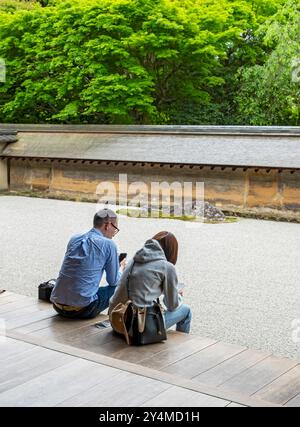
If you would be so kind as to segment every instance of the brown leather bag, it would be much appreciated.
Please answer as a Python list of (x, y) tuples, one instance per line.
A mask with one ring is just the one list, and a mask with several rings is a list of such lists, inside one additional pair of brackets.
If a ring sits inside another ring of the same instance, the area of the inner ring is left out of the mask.
[(125, 338), (128, 345), (130, 345), (131, 344), (126, 324), (128, 324), (127, 319), (130, 313), (132, 301), (128, 301), (124, 304), (120, 303), (109, 313), (110, 322), (114, 330), (118, 333), (124, 335)]

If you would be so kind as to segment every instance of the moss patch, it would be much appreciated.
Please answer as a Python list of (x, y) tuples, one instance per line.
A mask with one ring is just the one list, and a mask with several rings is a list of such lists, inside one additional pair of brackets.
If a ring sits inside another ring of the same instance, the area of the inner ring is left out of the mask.
[[(117, 214), (124, 215), (130, 217), (136, 218), (153, 219), (151, 218), (158, 219), (164, 219), (177, 220), (194, 222), (198, 222), (199, 220), (193, 216), (186, 216), (188, 215), (178, 216), (174, 215), (165, 213), (161, 211), (157, 211), (157, 216), (151, 216), (148, 212), (148, 214), (139, 210), (133, 209), (129, 209), (123, 208), (125, 209), (121, 209), (117, 210)], [(226, 217), (224, 221), (210, 220), (204, 219), (204, 223), (214, 224), (231, 223), (237, 222), (238, 218), (232, 216), (228, 217)], [(137, 213), (142, 214), (140, 215), (136, 215)]]

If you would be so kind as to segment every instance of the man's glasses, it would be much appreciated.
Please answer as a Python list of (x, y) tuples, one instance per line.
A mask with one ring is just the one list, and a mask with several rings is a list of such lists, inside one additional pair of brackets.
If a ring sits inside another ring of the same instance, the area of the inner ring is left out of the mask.
[(111, 222), (111, 224), (114, 228), (115, 230), (115, 234), (113, 235), (115, 235), (121, 230)]

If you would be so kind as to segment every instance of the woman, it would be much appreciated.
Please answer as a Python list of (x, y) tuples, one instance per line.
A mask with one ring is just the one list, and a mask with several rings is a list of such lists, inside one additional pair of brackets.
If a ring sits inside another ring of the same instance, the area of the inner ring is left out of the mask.
[[(133, 259), (126, 268), (117, 286), (117, 290), (110, 301), (109, 311), (113, 310), (119, 303), (125, 303), (130, 299), (136, 306), (151, 306), (155, 300), (163, 295), (164, 297), (163, 301), (167, 309), (164, 314), (166, 329), (176, 325), (176, 330), (181, 332), (190, 333), (191, 320), (192, 316), (190, 307), (184, 304), (181, 297), (178, 292), (178, 280), (175, 267), (178, 255), (178, 243), (176, 238), (172, 233), (166, 232), (160, 232), (151, 239), (147, 241), (142, 249), (137, 252)], [(129, 296), (127, 288), (127, 278), (134, 262), (129, 283)]]

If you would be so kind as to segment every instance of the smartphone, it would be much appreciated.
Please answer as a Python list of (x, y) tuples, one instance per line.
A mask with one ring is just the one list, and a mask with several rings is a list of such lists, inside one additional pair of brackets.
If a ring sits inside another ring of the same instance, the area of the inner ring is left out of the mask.
[(99, 329), (103, 329), (110, 328), (111, 326), (111, 324), (109, 320), (104, 320), (106, 321), (103, 321), (99, 323), (95, 324), (95, 328), (96, 327)]
[(120, 263), (125, 259), (127, 258), (127, 253), (120, 253), (119, 258), (119, 263)]
[(183, 283), (178, 283), (177, 285), (177, 289), (180, 290), (185, 288), (185, 284)]

